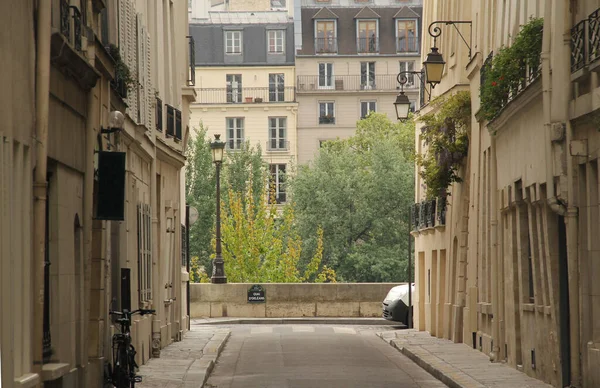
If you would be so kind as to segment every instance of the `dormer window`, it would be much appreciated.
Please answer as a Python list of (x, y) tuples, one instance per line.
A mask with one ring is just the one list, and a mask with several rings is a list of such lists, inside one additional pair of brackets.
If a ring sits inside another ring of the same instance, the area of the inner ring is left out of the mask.
[(241, 54), (242, 40), (242, 31), (225, 31), (225, 54)]
[(397, 53), (418, 53), (418, 38), (417, 21), (415, 20), (399, 19), (396, 21), (397, 27), (396, 31), (397, 43)]
[(357, 20), (357, 53), (376, 53), (379, 51), (378, 28), (378, 20)]
[(315, 43), (316, 53), (320, 54), (325, 53), (337, 53), (337, 45), (336, 24), (336, 20), (316, 20), (315, 23), (315, 30), (316, 34), (315, 39)]

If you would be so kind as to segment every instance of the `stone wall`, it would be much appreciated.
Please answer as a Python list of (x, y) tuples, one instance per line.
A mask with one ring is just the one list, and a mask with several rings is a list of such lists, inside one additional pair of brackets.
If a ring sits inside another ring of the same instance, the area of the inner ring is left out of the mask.
[(382, 302), (387, 293), (397, 283), (329, 283), (321, 284), (299, 283), (282, 283), (260, 284), (265, 289), (266, 303), (247, 303), (247, 293), (252, 284), (241, 283), (219, 284), (191, 284), (190, 298), (191, 298), (190, 314), (192, 318), (211, 317), (267, 317), (271, 318), (294, 317), (380, 317), (382, 313)]

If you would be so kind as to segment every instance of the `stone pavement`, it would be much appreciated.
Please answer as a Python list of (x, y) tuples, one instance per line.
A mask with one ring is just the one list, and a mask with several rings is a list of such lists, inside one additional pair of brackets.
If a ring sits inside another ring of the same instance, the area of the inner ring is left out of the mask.
[(421, 367), (452, 388), (479, 388), (483, 387), (504, 388), (552, 388), (552, 386), (530, 377), (523, 373), (503, 363), (491, 363), (487, 355), (471, 348), (465, 344), (455, 343), (449, 340), (432, 337), (429, 333), (412, 330), (378, 332), (379, 337), (397, 349)]
[(138, 386), (142, 388), (201, 388), (211, 372), (218, 357), (230, 335), (230, 329), (205, 326), (192, 326), (191, 330), (184, 335), (183, 341), (173, 343), (162, 350), (160, 358), (151, 359), (139, 369), (138, 375), (142, 376), (142, 382)]
[(443, 383), (419, 367), (411, 360), (380, 340), (375, 334), (384, 330), (396, 330), (391, 326), (378, 326), (301, 324), (253, 325), (235, 324), (230, 326), (232, 333), (227, 345), (204, 387), (209, 388), (439, 388), (446, 387)]

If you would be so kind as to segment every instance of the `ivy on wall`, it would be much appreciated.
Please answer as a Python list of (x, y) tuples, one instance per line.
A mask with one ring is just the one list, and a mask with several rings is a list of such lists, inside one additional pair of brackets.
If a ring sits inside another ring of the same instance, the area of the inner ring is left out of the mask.
[(483, 74), (480, 89), (481, 108), (478, 116), (488, 120), (494, 119), (509, 101), (513, 97), (526, 86), (528, 81), (536, 77), (539, 73), (542, 44), (543, 28), (543, 18), (532, 18), (528, 23), (522, 26), (510, 47), (502, 47), (491, 60), (482, 69)]
[(468, 131), (471, 119), (471, 100), (469, 91), (463, 91), (445, 98), (438, 98), (430, 103), (436, 108), (432, 113), (424, 115), (418, 120), (425, 123), (421, 130), (421, 139), (427, 148), (427, 152), (415, 154), (415, 161), (420, 170), (419, 174), (426, 185), (426, 198), (431, 199), (447, 195), (447, 188), (454, 182), (462, 182), (462, 178), (457, 174), (467, 155), (469, 143)]

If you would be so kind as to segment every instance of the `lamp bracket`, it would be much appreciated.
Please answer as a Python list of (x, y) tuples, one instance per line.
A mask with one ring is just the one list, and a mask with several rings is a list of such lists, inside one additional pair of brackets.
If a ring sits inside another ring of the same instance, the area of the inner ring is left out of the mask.
[(439, 24), (452, 25), (456, 30), (460, 37), (463, 41), (469, 50), (469, 58), (471, 58), (471, 47), (462, 34), (456, 25), (459, 24), (469, 24), (470, 30), (469, 42), (472, 42), (472, 21), (434, 21), (429, 25), (428, 30), (429, 35), (434, 38), (434, 47), (436, 47), (436, 42), (437, 38), (441, 35), (441, 31), (440, 27), (433, 25)]
[(427, 90), (426, 86), (423, 81), (425, 78), (424, 69), (420, 70), (422, 71), (404, 71), (400, 72), (397, 76), (397, 81), (401, 86), (401, 92), (404, 92), (404, 86), (408, 81), (408, 77), (407, 79), (406, 74), (411, 74), (415, 75), (419, 78), (420, 82), (420, 86), (427, 92), (428, 98), (430, 101), (431, 99), (431, 95), (430, 91)]
[(121, 128), (105, 128), (101, 127), (101, 129), (100, 133), (103, 134), (111, 134), (117, 132), (121, 130)]

